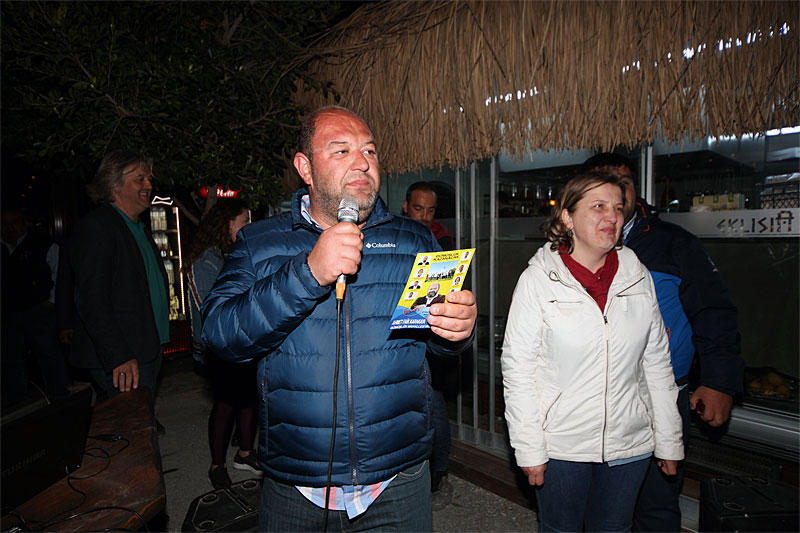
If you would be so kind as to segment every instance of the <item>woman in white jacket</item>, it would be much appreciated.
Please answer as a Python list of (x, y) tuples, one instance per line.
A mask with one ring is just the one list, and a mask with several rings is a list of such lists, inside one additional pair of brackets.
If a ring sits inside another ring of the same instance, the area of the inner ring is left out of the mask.
[(675, 475), (677, 461), (683, 459), (681, 421), (676, 404), (678, 391), (672, 374), (667, 337), (649, 273), (631, 250), (621, 247), (624, 190), (615, 176), (600, 171), (575, 176), (559, 194), (545, 233), (550, 242), (538, 250), (517, 283), (509, 313), (502, 356), (502, 365), (507, 423), (517, 462), (537, 490), (539, 531), (630, 531), (634, 504), (651, 456), (655, 454), (665, 475)]

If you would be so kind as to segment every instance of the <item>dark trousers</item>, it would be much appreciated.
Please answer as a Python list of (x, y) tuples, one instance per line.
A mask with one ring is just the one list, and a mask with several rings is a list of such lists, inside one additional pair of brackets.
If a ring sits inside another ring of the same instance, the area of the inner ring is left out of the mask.
[(240, 363), (231, 363), (219, 360), (215, 355), (207, 353), (206, 358), (211, 374), (214, 391), (214, 403), (209, 418), (208, 431), (212, 465), (222, 465), (226, 463), (227, 450), (234, 427), (234, 423), (238, 424), (239, 445), (240, 451), (252, 451), (255, 440), (259, 401), (256, 362)]
[[(684, 472), (683, 461), (678, 462), (677, 476), (667, 476), (659, 469), (654, 457), (651, 461), (636, 503), (633, 520), (633, 531), (646, 532), (679, 532), (681, 528), (681, 514), (679, 506), (679, 499)], [(684, 387), (679, 394), (677, 403), (683, 424), (683, 437), (684, 449), (688, 451), (688, 439), (690, 415), (688, 387)]]
[(451, 447), (451, 441), (449, 419), (446, 396), (452, 392), (451, 382), (457, 373), (458, 358), (446, 358), (429, 355), (427, 361), (431, 372), (432, 400), (432, 423), (434, 430), (434, 436), (432, 452), (430, 459), (430, 468), (432, 473), (446, 473), (449, 466), (449, 455)]
[(432, 454), (430, 460), (431, 472), (447, 472), (449, 464), (449, 456), (451, 444), (449, 420), (446, 401), (443, 392), (435, 389), (432, 390), (432, 421), (434, 429), (434, 438)]

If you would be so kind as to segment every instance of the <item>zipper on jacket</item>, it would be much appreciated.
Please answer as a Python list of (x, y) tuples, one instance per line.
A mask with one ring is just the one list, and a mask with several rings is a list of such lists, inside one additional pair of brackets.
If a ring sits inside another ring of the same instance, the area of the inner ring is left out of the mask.
[[(609, 348), (608, 325), (608, 311), (612, 298), (616, 297), (621, 291), (617, 291), (613, 296), (609, 294), (605, 310), (601, 310), (601, 315), (603, 318), (603, 333), (605, 345), (604, 376), (603, 407), (603, 413), (601, 433), (601, 444), (600, 448), (601, 456), (601, 462), (605, 462), (605, 441), (607, 424), (608, 408), (608, 387), (609, 365)], [(597, 306), (596, 302), (587, 292), (583, 287), (579, 287), (561, 278), (556, 270), (552, 270), (549, 275), (550, 279), (576, 291), (587, 298), (591, 303), (591, 305)]]
[(348, 404), (348, 421), (349, 443), (351, 467), (351, 479), (353, 485), (358, 485), (357, 477), (355, 439), (353, 393), (351, 347), (350, 314), (349, 297), (345, 296), (344, 302), (345, 306), (345, 343), (346, 365), (346, 385)]
[[(610, 306), (614, 298), (618, 297), (625, 292), (642, 282), (644, 276), (635, 279), (625, 287), (615, 290), (613, 294), (609, 293), (605, 310), (601, 311), (604, 322), (603, 330), (605, 345), (604, 386), (603, 419), (601, 437), (601, 462), (606, 462), (605, 447), (605, 442), (607, 425), (608, 405), (609, 372), (610, 352), (608, 329), (608, 318)], [(586, 296), (591, 302), (596, 304), (593, 298), (581, 287), (577, 287), (561, 278), (557, 270), (551, 270), (548, 276), (550, 280), (560, 283), (567, 287), (571, 288)]]
[(267, 401), (268, 391), (268, 380), (266, 374), (268, 370), (264, 369), (264, 376), (260, 384), (260, 393), (259, 400), (261, 409), (258, 410), (260, 427), (259, 432), (259, 455), (265, 458), (268, 453), (268, 439), (264, 438), (268, 432), (268, 405)]
[(609, 348), (608, 325), (607, 313), (603, 314), (604, 325), (603, 332), (604, 332), (605, 350), (604, 379), (604, 390), (603, 413), (603, 422), (601, 434), (601, 462), (605, 462), (606, 458), (605, 453), (605, 445), (608, 416), (608, 399), (609, 377)]

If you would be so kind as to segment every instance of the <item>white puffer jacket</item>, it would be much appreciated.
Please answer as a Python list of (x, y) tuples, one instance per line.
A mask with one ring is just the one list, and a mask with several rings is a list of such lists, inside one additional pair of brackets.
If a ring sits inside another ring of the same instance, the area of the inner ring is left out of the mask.
[(571, 273), (549, 243), (539, 249), (518, 281), (509, 313), (502, 356), (502, 368), (507, 420), (511, 444), (519, 466), (538, 466), (552, 458), (578, 462), (603, 462), (633, 457), (652, 451), (657, 458), (679, 460), (684, 457), (681, 435), (681, 420), (676, 404), (678, 391), (670, 363), (668, 341), (649, 273), (629, 248), (618, 250), (619, 268), (611, 286), (604, 313)]

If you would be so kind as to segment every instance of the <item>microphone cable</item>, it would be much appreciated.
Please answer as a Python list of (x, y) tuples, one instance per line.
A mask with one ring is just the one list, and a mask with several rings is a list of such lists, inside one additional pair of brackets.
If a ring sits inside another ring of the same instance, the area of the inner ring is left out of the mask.
[[(327, 469), (327, 478), (324, 503), (325, 510), (322, 531), (326, 532), (328, 521), (332, 471), (337, 423), (338, 380), (340, 364), (340, 352), (341, 344), (340, 339), (342, 306), (346, 288), (346, 275), (343, 273), (338, 276), (335, 286), (335, 293), (337, 310), (336, 329), (335, 335), (336, 347), (335, 351), (336, 357), (334, 373), (332, 410), (333, 414), (331, 439)], [(349, 196), (341, 199), (337, 212), (337, 222), (350, 222), (354, 224), (358, 222), (359, 209), (357, 201)]]
[(326, 533), (329, 513), (329, 503), (331, 486), (332, 468), (334, 453), (337, 419), (338, 381), (340, 362), (340, 352), (341, 344), (339, 338), (339, 334), (341, 327), (341, 321), (343, 294), (336, 298), (337, 313), (336, 326), (336, 347), (335, 352), (336, 356), (334, 373), (332, 411), (333, 409), (332, 430), (327, 470), (327, 480), (325, 490), (324, 508), (325, 508), (322, 531)]

